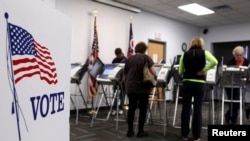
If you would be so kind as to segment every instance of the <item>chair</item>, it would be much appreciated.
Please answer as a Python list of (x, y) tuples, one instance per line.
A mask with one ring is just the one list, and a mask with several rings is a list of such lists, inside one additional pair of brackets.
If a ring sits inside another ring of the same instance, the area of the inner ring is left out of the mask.
[(82, 91), (80, 85), (85, 73), (87, 72), (88, 68), (88, 59), (87, 59), (84, 65), (78, 64), (80, 63), (75, 63), (71, 64), (72, 69), (71, 72), (71, 79), (70, 83), (75, 85), (75, 90), (74, 92), (70, 94), (70, 99), (73, 105), (76, 110), (76, 125), (78, 124), (79, 110), (78, 106), (74, 100), (73, 97), (81, 97), (83, 101), (84, 106), (85, 104), (86, 109), (88, 109), (88, 104), (86, 103), (88, 103), (85, 99)]

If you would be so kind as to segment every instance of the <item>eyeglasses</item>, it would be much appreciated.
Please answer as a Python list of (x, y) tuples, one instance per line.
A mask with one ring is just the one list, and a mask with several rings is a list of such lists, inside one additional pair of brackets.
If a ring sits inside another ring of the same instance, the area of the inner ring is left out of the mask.
[(240, 54), (236, 54), (233, 56), (238, 57), (242, 57), (244, 55)]

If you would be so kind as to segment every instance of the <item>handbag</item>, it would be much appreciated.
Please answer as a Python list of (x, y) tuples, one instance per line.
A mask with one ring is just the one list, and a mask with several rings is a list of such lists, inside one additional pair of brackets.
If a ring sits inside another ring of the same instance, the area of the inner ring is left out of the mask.
[(151, 72), (150, 71), (148, 67), (147, 62), (144, 66), (143, 71), (143, 81), (146, 82), (150, 82), (151, 83), (153, 87), (155, 87), (157, 83), (155, 78)]

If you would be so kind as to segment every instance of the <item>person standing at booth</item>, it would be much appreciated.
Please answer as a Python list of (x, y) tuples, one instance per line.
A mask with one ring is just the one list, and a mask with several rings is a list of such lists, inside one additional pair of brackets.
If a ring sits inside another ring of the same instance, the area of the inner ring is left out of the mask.
[[(233, 49), (232, 53), (233, 57), (229, 61), (227, 64), (227, 66), (247, 66), (249, 65), (249, 61), (244, 57), (244, 48), (241, 46), (237, 46)], [(236, 124), (237, 122), (239, 107), (240, 106), (238, 102), (231, 102), (233, 103), (229, 103), (228, 109), (226, 113), (225, 114), (225, 120), (227, 124)], [(240, 98), (240, 89), (238, 88), (225, 88), (226, 93), (229, 100), (239, 100)]]
[[(192, 127), (193, 141), (198, 141), (200, 140), (202, 125), (202, 106), (203, 98), (205, 91), (205, 82), (206, 84), (205, 78), (206, 72), (216, 66), (218, 63), (217, 59), (208, 51), (204, 47), (204, 42), (203, 38), (199, 37), (194, 37), (192, 40), (188, 51), (181, 55), (178, 72), (182, 77), (182, 100), (181, 123), (181, 135), (183, 140), (189, 140), (189, 136), (188, 138), (190, 128), (189, 126), (191, 110), (191, 106), (193, 103), (193, 110), (192, 112), (193, 116), (192, 123)], [(207, 65), (206, 62), (210, 62)]]
[[(121, 114), (123, 114), (123, 108), (125, 95), (124, 90), (124, 82), (121, 82), (120, 84), (120, 81), (118, 85), (114, 85), (113, 90), (115, 92), (119, 86), (120, 91), (119, 95), (120, 103), (118, 109), (119, 107), (119, 109), (118, 113)], [(121, 48), (116, 48), (114, 52), (116, 56), (112, 61), (112, 64), (121, 63), (125, 63), (127, 59), (124, 55)], [(117, 102), (118, 104), (117, 100), (118, 101), (116, 97), (113, 105), (112, 110), (111, 116), (112, 115), (116, 115), (117, 113)]]
[(153, 85), (149, 82), (144, 82), (143, 79), (143, 69), (145, 64), (147, 63), (149, 69), (155, 78), (157, 77), (155, 71), (153, 60), (147, 55), (145, 54), (147, 49), (147, 45), (143, 42), (139, 42), (135, 47), (135, 52), (136, 54), (128, 58), (128, 59), (125, 64), (124, 71), (125, 90), (129, 100), (129, 106), (127, 118), (128, 129), (127, 133), (127, 137), (132, 137), (134, 134), (133, 124), (134, 124), (135, 111), (139, 106), (139, 121), (137, 137), (143, 137), (148, 136), (148, 134), (144, 129), (144, 124), (145, 122), (148, 105), (148, 99), (152, 89)]

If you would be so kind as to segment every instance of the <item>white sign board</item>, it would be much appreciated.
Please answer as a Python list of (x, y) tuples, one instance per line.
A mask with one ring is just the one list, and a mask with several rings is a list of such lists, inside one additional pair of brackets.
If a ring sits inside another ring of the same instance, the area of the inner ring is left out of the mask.
[(45, 5), (42, 1), (26, 0), (0, 0), (0, 47), (0, 87), (1, 91), (0, 108), (0, 141), (69, 141), (69, 112), (70, 73), (70, 63), (71, 27), (69, 19), (51, 7)]

